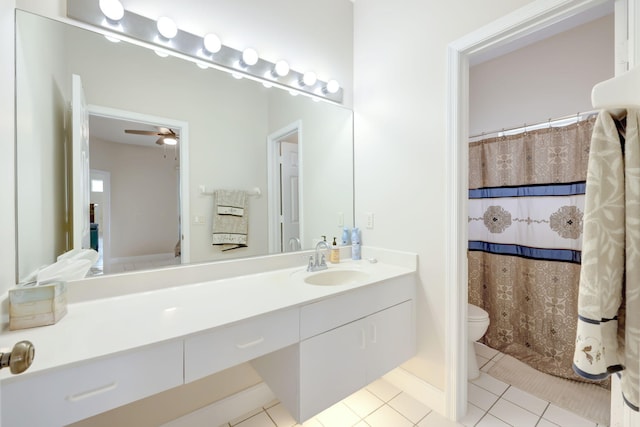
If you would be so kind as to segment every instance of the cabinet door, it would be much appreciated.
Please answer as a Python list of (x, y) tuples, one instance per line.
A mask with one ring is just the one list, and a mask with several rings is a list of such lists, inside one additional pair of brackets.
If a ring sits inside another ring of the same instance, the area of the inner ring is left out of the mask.
[(366, 361), (367, 383), (375, 380), (406, 361), (416, 353), (415, 340), (415, 326), (412, 301), (407, 301), (372, 315), (365, 319), (367, 335), (367, 356)]
[(356, 391), (366, 384), (366, 368), (363, 362), (367, 346), (364, 320), (359, 320), (300, 342), (300, 414), (301, 420), (305, 420), (327, 408)]

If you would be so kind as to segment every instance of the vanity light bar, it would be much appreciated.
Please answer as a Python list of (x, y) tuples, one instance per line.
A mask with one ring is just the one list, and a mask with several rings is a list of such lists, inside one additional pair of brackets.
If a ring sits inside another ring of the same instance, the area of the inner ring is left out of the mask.
[(160, 51), (171, 51), (200, 63), (209, 63), (214, 67), (235, 74), (240, 75), (289, 90), (339, 103), (343, 101), (343, 89), (333, 80), (326, 82), (316, 79), (311, 85), (311, 80), (304, 81), (305, 74), (292, 70), (282, 76), (274, 71), (277, 64), (270, 62), (258, 57), (254, 64), (248, 64), (243, 59), (243, 51), (238, 50), (222, 45), (217, 53), (211, 53), (204, 48), (204, 41), (202, 37), (178, 29), (174, 37), (168, 38), (159, 35), (156, 21), (152, 19), (136, 14), (125, 9), (122, 18), (116, 21), (106, 17), (100, 8), (100, 0), (67, 0), (67, 16), (72, 19), (154, 46)]

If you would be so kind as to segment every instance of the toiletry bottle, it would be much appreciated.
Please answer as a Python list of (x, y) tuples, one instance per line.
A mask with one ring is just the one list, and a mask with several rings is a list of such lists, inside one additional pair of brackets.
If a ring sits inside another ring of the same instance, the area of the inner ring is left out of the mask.
[(340, 261), (340, 250), (338, 246), (336, 241), (336, 237), (334, 237), (333, 240), (330, 252), (330, 262), (333, 263), (339, 263)]
[(346, 246), (350, 244), (350, 232), (349, 227), (343, 227), (341, 242), (342, 247), (343, 246)]
[(361, 258), (360, 236), (359, 229), (355, 226), (352, 230), (351, 238), (352, 254), (352, 259), (355, 260), (360, 260)]

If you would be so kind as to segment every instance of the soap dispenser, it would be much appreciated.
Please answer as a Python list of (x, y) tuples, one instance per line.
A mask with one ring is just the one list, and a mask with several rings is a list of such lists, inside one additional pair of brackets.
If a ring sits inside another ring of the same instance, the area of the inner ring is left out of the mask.
[(339, 263), (340, 261), (340, 250), (338, 246), (336, 241), (336, 237), (333, 237), (333, 241), (331, 246), (330, 255), (330, 262), (333, 263)]

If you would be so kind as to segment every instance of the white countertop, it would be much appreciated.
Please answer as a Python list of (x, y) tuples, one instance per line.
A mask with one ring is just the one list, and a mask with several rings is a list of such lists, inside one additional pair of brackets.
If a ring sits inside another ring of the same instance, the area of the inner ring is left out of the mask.
[(369, 273), (369, 278), (357, 284), (324, 286), (306, 284), (303, 280), (308, 274), (303, 266), (166, 288), (68, 304), (68, 314), (55, 325), (12, 331), (4, 331), (0, 337), (0, 350), (9, 351), (15, 343), (21, 340), (29, 340), (34, 344), (36, 352), (33, 365), (21, 375), (11, 375), (8, 369), (0, 370), (0, 381), (10, 381), (49, 370), (157, 343), (180, 338), (203, 331), (226, 326), (259, 315), (305, 304), (385, 280), (415, 272), (415, 254), (413, 262), (396, 264), (384, 262), (371, 263), (365, 260), (357, 261), (344, 261), (339, 264), (329, 264), (329, 269), (357, 268)]

